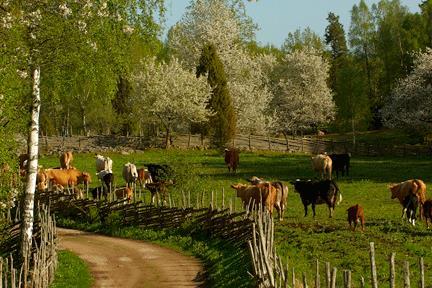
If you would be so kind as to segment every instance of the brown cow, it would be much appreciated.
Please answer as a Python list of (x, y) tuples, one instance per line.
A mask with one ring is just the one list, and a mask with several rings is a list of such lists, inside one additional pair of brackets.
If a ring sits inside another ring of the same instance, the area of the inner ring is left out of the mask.
[(144, 189), (146, 186), (146, 184), (153, 183), (152, 177), (148, 169), (144, 168), (139, 168), (138, 170), (137, 168), (138, 178), (139, 183)]
[(173, 184), (173, 180), (162, 180), (160, 181), (146, 184), (145, 188), (149, 190), (151, 194), (151, 204), (154, 204), (157, 196), (162, 198), (162, 202), (166, 204), (166, 199), (168, 195), (168, 191), (167, 186)]
[(245, 208), (246, 208), (252, 201), (256, 207), (260, 204), (266, 208), (272, 216), (274, 204), (275, 205), (277, 193), (276, 188), (269, 183), (260, 183), (256, 185), (248, 185), (239, 183), (237, 184), (232, 184), (231, 187), (237, 191), (237, 197), (241, 198)]
[(69, 187), (77, 185), (83, 183), (86, 188), (90, 182), (91, 184), (91, 178), (90, 174), (86, 172), (82, 172), (76, 169), (46, 169), (45, 172), (47, 176), (48, 181), (54, 184), (58, 184), (64, 186), (64, 187), (69, 186)]
[(426, 222), (427, 228), (429, 228), (429, 222), (432, 222), (432, 199), (429, 199), (425, 201), (423, 205), (423, 216)]
[(61, 155), (59, 161), (60, 159), (60, 165), (62, 169), (70, 169), (72, 168), (71, 163), (73, 160), (73, 156), (71, 151), (67, 151)]
[(229, 173), (231, 170), (235, 173), (237, 169), (239, 162), (239, 150), (238, 150), (234, 148), (229, 148), (231, 149), (225, 149), (224, 152), (224, 156), (225, 164), (227, 165)]
[(348, 222), (350, 226), (351, 228), (352, 226), (353, 231), (355, 231), (357, 224), (360, 223), (362, 231), (364, 231), (365, 220), (364, 217), (364, 211), (363, 207), (358, 204), (354, 205), (347, 209), (348, 215)]
[(254, 176), (247, 180), (251, 183), (251, 184), (256, 185), (260, 183), (269, 183), (276, 188), (277, 195), (276, 196), (276, 200), (273, 206), (277, 209), (278, 213), (279, 219), (281, 222), (283, 219), (283, 215), (286, 207), (288, 192), (288, 187), (281, 182), (279, 181), (268, 182), (263, 180), (264, 179)]
[(319, 154), (311, 158), (313, 170), (319, 173), (320, 175), (320, 179), (327, 179), (331, 180), (332, 176), (332, 160), (328, 155), (324, 154)]
[(119, 188), (114, 191), (115, 195), (116, 195), (117, 199), (121, 199), (126, 198), (129, 204), (131, 201), (133, 196), (133, 192), (132, 188), (128, 187), (122, 187), (124, 188)]
[(418, 200), (420, 208), (420, 215), (422, 218), (423, 212), (422, 214), (423, 205), (426, 200), (426, 185), (422, 180), (418, 179), (411, 179), (400, 183), (394, 184), (389, 184), (389, 188), (391, 192), (391, 199), (397, 198), (402, 206), (404, 206), (404, 202), (407, 196), (411, 194), (416, 196)]

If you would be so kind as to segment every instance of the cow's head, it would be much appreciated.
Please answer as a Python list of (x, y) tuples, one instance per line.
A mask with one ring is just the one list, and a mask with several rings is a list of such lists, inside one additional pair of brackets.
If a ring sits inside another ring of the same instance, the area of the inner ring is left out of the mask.
[(90, 173), (84, 172), (82, 172), (78, 177), (78, 183), (82, 183), (86, 185), (89, 185), (87, 184), (91, 183), (91, 178)]
[(391, 194), (391, 199), (394, 199), (398, 197), (400, 185), (398, 184), (391, 184), (387, 187), (390, 189), (392, 196)]
[(264, 181), (263, 180), (262, 178), (255, 177), (257, 176), (252, 176), (251, 178), (247, 179), (247, 181), (254, 185), (258, 184)]
[(236, 196), (238, 197), (240, 196), (242, 191), (247, 187), (247, 185), (240, 183), (236, 183), (238, 184), (232, 184), (231, 187), (232, 188), (236, 190), (237, 192)]

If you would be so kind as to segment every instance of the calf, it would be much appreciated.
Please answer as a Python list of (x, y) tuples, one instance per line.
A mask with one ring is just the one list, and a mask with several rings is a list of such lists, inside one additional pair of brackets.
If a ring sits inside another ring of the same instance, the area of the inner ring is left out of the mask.
[(414, 226), (415, 226), (416, 216), (417, 209), (419, 201), (416, 195), (410, 194), (404, 199), (403, 204), (403, 209), (402, 218), (404, 218), (405, 213), (409, 222), (410, 223)]
[(68, 169), (72, 168), (71, 163), (73, 159), (73, 156), (71, 151), (68, 151), (64, 153), (60, 156), (60, 165), (62, 169)]
[(349, 175), (350, 162), (351, 154), (349, 153), (344, 153), (342, 154), (330, 154), (329, 157), (331, 158), (332, 162), (332, 170), (337, 172), (336, 173), (337, 179), (340, 171), (342, 175), (342, 176)]
[(319, 154), (311, 158), (313, 170), (319, 173), (320, 177), (320, 179), (330, 179), (331, 181), (332, 171), (332, 160), (328, 155), (324, 154)]
[(283, 216), (286, 206), (287, 199), (288, 193), (288, 187), (284, 185), (283, 184), (282, 182), (278, 181), (271, 182), (267, 182), (255, 176), (247, 180), (251, 183), (251, 184), (256, 185), (260, 183), (270, 183), (276, 190), (276, 199), (274, 205), (278, 212), (279, 220), (281, 221), (283, 220)]
[[(335, 181), (331, 180), (322, 180), (318, 181), (306, 180), (301, 180), (297, 179), (296, 181), (290, 183), (294, 185), (295, 191), (299, 193), (304, 206), (305, 214), (304, 216), (307, 216), (308, 210), (308, 205), (312, 205), (313, 216), (315, 217), (315, 205), (320, 204), (326, 203), (329, 209), (330, 219), (333, 215), (333, 212), (337, 203), (338, 205), (342, 200), (342, 195)], [(339, 196), (339, 201), (336, 203), (338, 194)]]
[(228, 170), (230, 173), (232, 169), (232, 172), (236, 173), (237, 168), (239, 163), (239, 152), (237, 149), (233, 148), (229, 149), (225, 149), (224, 152), (224, 159), (226, 166), (227, 164)]
[(174, 183), (171, 181), (166, 181), (162, 180), (162, 181), (155, 182), (146, 184), (145, 188), (149, 190), (151, 194), (151, 204), (155, 204), (156, 195), (157, 196), (161, 198), (163, 203), (166, 203), (166, 199), (168, 194), (167, 186)]
[(111, 193), (112, 190), (114, 186), (114, 175), (112, 172), (105, 170), (99, 171), (101, 172), (96, 173), (98, 177), (103, 183), (105, 186), (107, 190), (107, 193)]
[(360, 223), (362, 231), (364, 231), (365, 220), (364, 217), (364, 209), (358, 204), (354, 205), (347, 209), (348, 215), (348, 222), (350, 226), (351, 228), (352, 226), (353, 231), (355, 231), (357, 224)]
[(426, 222), (427, 228), (429, 228), (429, 222), (432, 222), (432, 199), (429, 199), (425, 201), (423, 205), (423, 216)]
[(120, 188), (115, 190), (114, 192), (117, 198), (118, 199), (122, 199), (126, 198), (127, 202), (130, 203), (132, 199), (133, 195), (133, 191), (132, 188), (128, 187), (123, 187), (125, 188)]

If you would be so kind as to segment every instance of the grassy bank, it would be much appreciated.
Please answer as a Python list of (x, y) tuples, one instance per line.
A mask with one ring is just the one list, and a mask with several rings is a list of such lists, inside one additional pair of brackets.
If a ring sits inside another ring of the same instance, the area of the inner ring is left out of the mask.
[(87, 264), (75, 254), (71, 252), (66, 250), (58, 251), (58, 266), (55, 274), (55, 278), (54, 282), (50, 286), (50, 288), (84, 288), (91, 287), (93, 280), (91, 275)]
[[(306, 271), (311, 278), (315, 258), (328, 262), (340, 269), (349, 269), (353, 271), (353, 278), (357, 281), (361, 275), (368, 277), (369, 273), (368, 247), (370, 241), (376, 242), (378, 276), (382, 283), (388, 276), (387, 258), (391, 252), (396, 252), (396, 263), (399, 276), (396, 282), (401, 286), (401, 272), (403, 261), (410, 260), (413, 277), (412, 282), (419, 278), (416, 266), (419, 255), (425, 258), (426, 269), (432, 268), (432, 232), (421, 223), (413, 227), (400, 220), (401, 208), (398, 201), (390, 199), (390, 193), (387, 187), (390, 182), (399, 182), (411, 178), (421, 178), (430, 186), (430, 159), (420, 158), (365, 157), (359, 158), (353, 157), (352, 162), (351, 176), (338, 181), (344, 200), (336, 209), (334, 218), (328, 219), (328, 209), (322, 205), (317, 206), (317, 218), (303, 217), (303, 208), (300, 198), (289, 184), (288, 208), (283, 223), (276, 222), (276, 242), (279, 253), (298, 271)], [(178, 151), (149, 150), (143, 153), (127, 155), (110, 154), (114, 162), (114, 171), (118, 185), (122, 185), (121, 166), (130, 160), (140, 166), (146, 163), (168, 163), (177, 170), (177, 183), (170, 191), (177, 204), (181, 197), (181, 191), (191, 191), (192, 200), (203, 191), (207, 191), (206, 202), (210, 199), (209, 194), (212, 190), (218, 192), (217, 199), (221, 202), (221, 190), (225, 189), (226, 199), (234, 199), (235, 193), (230, 187), (231, 183), (241, 182), (246, 183), (244, 179), (254, 175), (288, 182), (297, 178), (315, 177), (312, 171), (309, 156), (305, 155), (268, 152), (241, 152), (239, 172), (235, 175), (227, 173), (221, 153), (214, 151)], [(366, 231), (353, 233), (348, 229), (346, 208), (358, 203), (364, 207), (366, 219)], [(94, 155), (80, 154), (75, 156), (74, 166), (84, 170), (95, 171)], [(41, 158), (41, 163), (45, 166), (58, 166), (58, 158)], [(427, 283), (432, 283), (432, 275), (427, 273)], [(240, 208), (240, 202), (236, 199), (236, 207)], [(150, 198), (146, 193), (146, 202)]]

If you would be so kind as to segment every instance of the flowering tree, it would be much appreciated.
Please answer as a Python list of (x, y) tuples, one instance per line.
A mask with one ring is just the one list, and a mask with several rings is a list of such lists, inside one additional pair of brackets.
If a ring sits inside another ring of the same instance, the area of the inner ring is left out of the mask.
[(329, 66), (327, 62), (313, 50), (308, 49), (304, 50), (296, 50), (291, 53), (286, 55), (282, 62), (276, 69), (279, 80), (275, 87), (273, 106), (276, 111), (278, 129), (284, 133), (295, 131), (301, 131), (308, 128), (327, 123), (334, 118), (335, 108), (331, 92), (327, 85), (327, 78)]
[(196, 122), (203, 122), (211, 115), (210, 111), (206, 109), (210, 96), (210, 89), (205, 78), (201, 77), (197, 78), (195, 74), (182, 68), (181, 64), (178, 60), (173, 59), (168, 63), (159, 63), (153, 58), (145, 63), (144, 70), (134, 76), (136, 86), (135, 91), (136, 102), (142, 111), (140, 112), (150, 112), (159, 118), (166, 130), (166, 137), (165, 146), (169, 149), (170, 141), (170, 134), (174, 126), (178, 124)]
[(237, 132), (250, 133), (265, 133), (268, 129), (265, 118), (272, 114), (268, 110), (272, 95), (268, 85), (268, 73), (276, 62), (274, 57), (269, 55), (250, 55), (242, 45), (243, 40), (252, 40), (256, 26), (244, 15), (239, 1), (201, 0), (192, 1), (183, 18), (170, 30), (168, 44), (174, 55), (181, 59), (187, 69), (193, 69), (197, 63), (201, 48), (210, 42), (215, 47), (227, 74), (228, 87), (233, 103), (237, 118)]
[(427, 48), (425, 52), (418, 54), (414, 64), (413, 72), (405, 78), (400, 80), (396, 87), (393, 89), (392, 93), (382, 111), (386, 126), (393, 127), (412, 129), (421, 133), (427, 133), (432, 131), (432, 48)]

